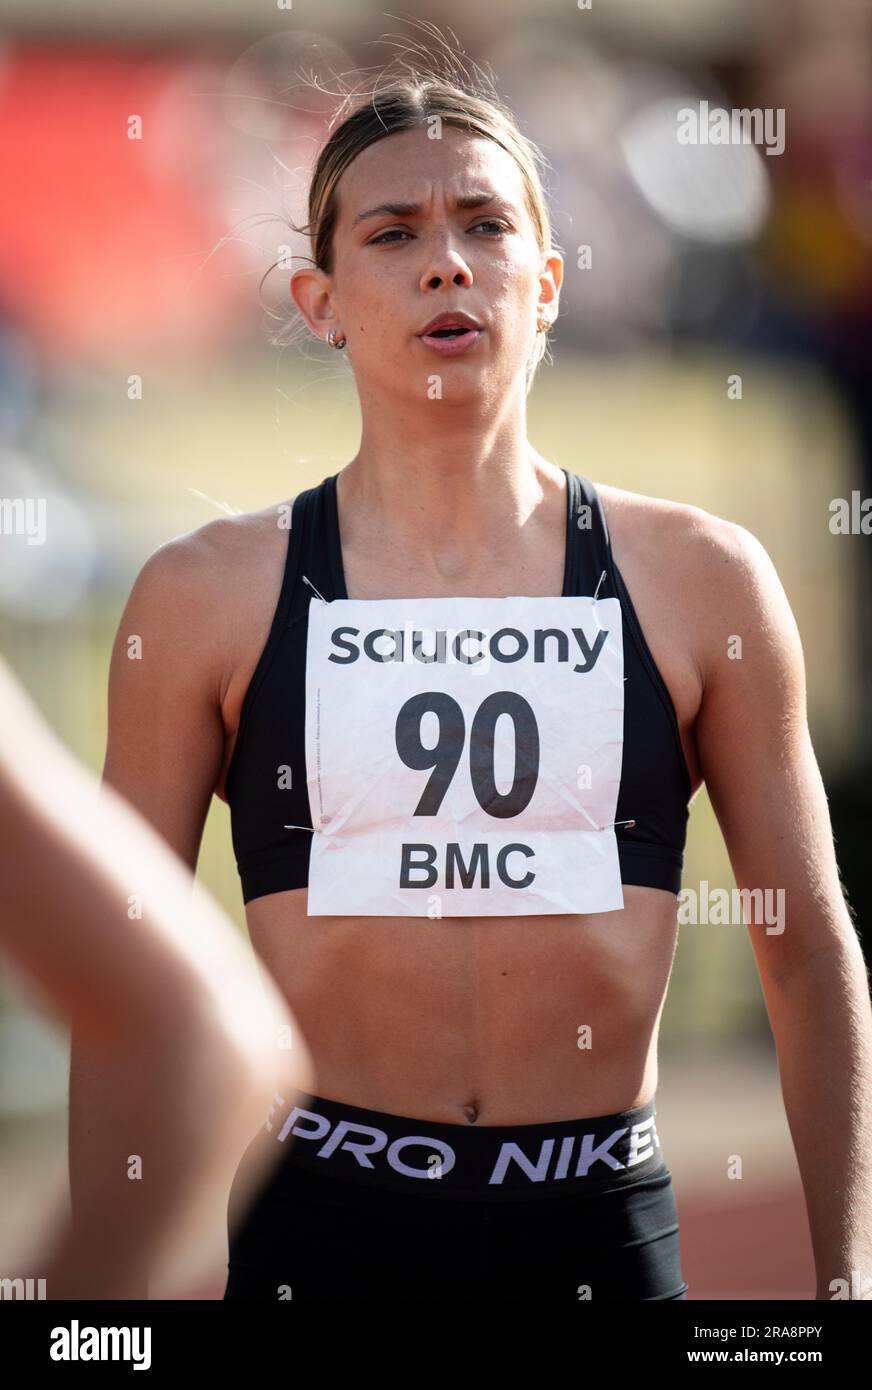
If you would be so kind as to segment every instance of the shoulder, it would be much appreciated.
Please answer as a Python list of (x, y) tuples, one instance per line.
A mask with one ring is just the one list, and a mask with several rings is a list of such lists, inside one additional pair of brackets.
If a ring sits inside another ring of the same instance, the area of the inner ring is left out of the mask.
[(732, 598), (770, 583), (778, 577), (772, 560), (759, 538), (743, 526), (695, 505), (647, 496), (602, 484), (595, 484), (602, 500), (612, 539), (653, 551), (690, 577), (712, 580), (717, 586), (727, 583), (726, 593)]
[(600, 483), (594, 483), (601, 498), (610, 528), (624, 534), (631, 530), (642, 537), (650, 537), (653, 543), (661, 543), (667, 539), (683, 542), (690, 545), (718, 543), (719, 538), (726, 542), (731, 531), (740, 532), (743, 528), (694, 505), (646, 495)]
[(167, 540), (148, 556), (134, 580), (116, 636), (116, 659), (131, 636), (138, 633), (166, 671), (172, 663), (190, 672), (202, 672), (223, 694), (240, 650), (244, 650), (251, 623), (258, 620), (280, 586), (287, 551), (291, 502), (285, 501), (260, 511), (217, 517), (199, 527)]
[(144, 568), (189, 570), (193, 577), (200, 570), (208, 571), (216, 562), (231, 563), (250, 554), (252, 544), (265, 541), (280, 532), (286, 537), (290, 524), (290, 517), (293, 499), (286, 500), (254, 512), (227, 514), (214, 518), (195, 529), (179, 534), (160, 545), (149, 557)]
[(776, 566), (761, 540), (748, 528), (694, 505), (651, 497), (596, 483), (605, 510), (614, 548), (631, 550), (638, 567), (644, 566), (661, 579), (663, 588), (680, 608), (682, 620), (694, 635), (699, 668), (719, 669), (732, 638), (751, 639), (751, 651), (766, 648), (768, 674), (779, 668), (783, 681), (801, 681), (803, 658), (796, 622)]
[(226, 599), (233, 587), (231, 583), (262, 563), (268, 566), (286, 549), (293, 499), (287, 500), (255, 512), (223, 515), (164, 542), (147, 557), (137, 577), (134, 589), (178, 602), (194, 604), (212, 599), (218, 589)]

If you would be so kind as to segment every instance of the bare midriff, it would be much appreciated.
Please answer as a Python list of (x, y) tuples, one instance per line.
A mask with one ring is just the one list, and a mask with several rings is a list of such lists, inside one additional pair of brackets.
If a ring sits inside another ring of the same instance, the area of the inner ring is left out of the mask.
[(308, 917), (306, 888), (268, 895), (247, 904), (247, 920), (252, 944), (289, 1001), (315, 1062), (317, 1095), (369, 1109), (447, 1123), (494, 1125), (539, 1123), (615, 1113), (647, 1102), (657, 1086), (657, 1034), (677, 937), (677, 897), (662, 890), (624, 884), (624, 909), (602, 914), (446, 918)]

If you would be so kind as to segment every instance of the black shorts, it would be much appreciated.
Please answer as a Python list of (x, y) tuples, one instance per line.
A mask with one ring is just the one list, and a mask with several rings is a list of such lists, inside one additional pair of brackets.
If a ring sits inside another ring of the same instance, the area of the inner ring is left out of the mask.
[[(655, 1102), (618, 1114), (550, 1124), (493, 1126), (435, 1124), (310, 1096), (274, 1112), (245, 1154), (231, 1192), (228, 1214), (229, 1260), (225, 1300), (340, 1299), (366, 1300), (542, 1299), (552, 1302), (679, 1300), (687, 1296), (680, 1261), (678, 1222), (670, 1172), (663, 1159), (654, 1122)], [(282, 1157), (246, 1210), (241, 1200), (239, 1177), (256, 1147), (282, 1145)]]

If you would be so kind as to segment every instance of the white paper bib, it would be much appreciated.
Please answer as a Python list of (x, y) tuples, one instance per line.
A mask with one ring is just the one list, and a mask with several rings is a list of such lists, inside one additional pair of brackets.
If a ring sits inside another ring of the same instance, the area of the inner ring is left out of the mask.
[(624, 670), (621, 610), (617, 598), (565, 597), (459, 598), (310, 601), (306, 666), (306, 755), (308, 790), (314, 830), (309, 869), (308, 915), (461, 916), (605, 912), (624, 907), (614, 821), (623, 755)]

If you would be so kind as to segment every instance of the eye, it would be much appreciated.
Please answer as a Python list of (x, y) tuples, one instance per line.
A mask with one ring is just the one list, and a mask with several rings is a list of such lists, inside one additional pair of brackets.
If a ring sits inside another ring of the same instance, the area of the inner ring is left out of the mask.
[[(370, 240), (368, 245), (385, 244), (400, 244), (393, 242), (389, 242), (387, 238), (392, 238), (397, 235), (404, 237), (412, 235), (404, 229), (394, 227)], [(496, 228), (496, 234), (500, 235), (511, 230), (508, 224), (496, 219), (488, 219), (472, 226), (470, 232), (482, 227)], [(494, 235), (493, 232), (487, 235)]]
[(386, 237), (391, 237), (398, 233), (405, 236), (410, 234), (403, 229), (395, 228), (379, 235), (371, 240), (368, 244), (373, 245), (385, 242)]

